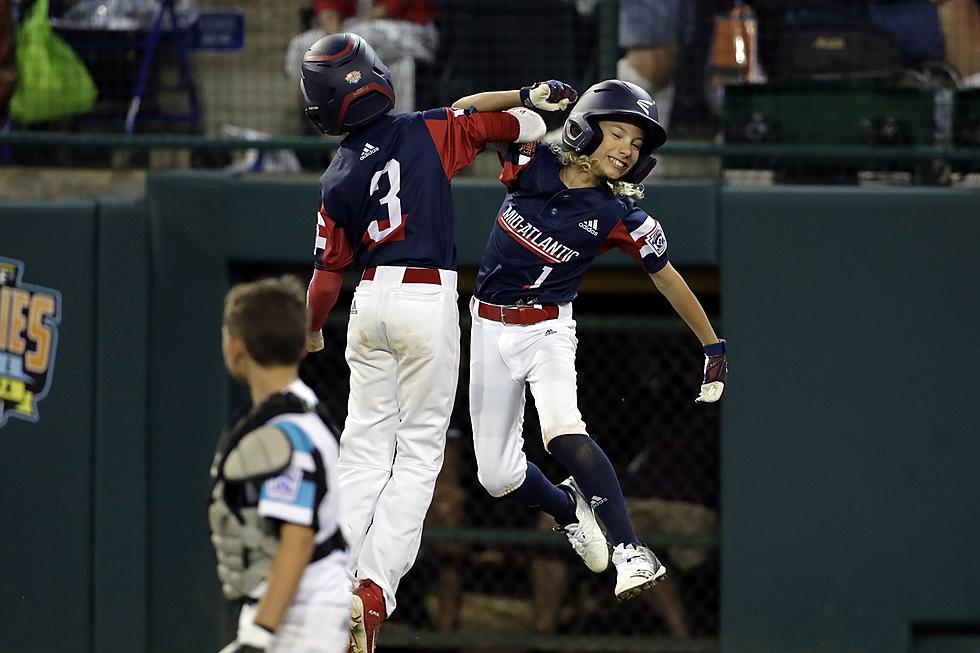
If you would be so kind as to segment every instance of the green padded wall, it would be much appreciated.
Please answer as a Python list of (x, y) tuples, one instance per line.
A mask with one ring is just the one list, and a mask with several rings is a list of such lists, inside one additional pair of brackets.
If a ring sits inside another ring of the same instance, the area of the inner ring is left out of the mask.
[(980, 367), (975, 327), (980, 320), (977, 285), (980, 275), (980, 194), (965, 191), (904, 189), (756, 188), (722, 190), (722, 308), (731, 352), (731, 371), (723, 409), (722, 633), (725, 652), (862, 653), (908, 651), (912, 623), (980, 623), (980, 472), (980, 403), (975, 396), (974, 371)]
[(34, 423), (11, 417), (0, 430), (0, 475), (4, 480), (0, 506), (7, 527), (0, 547), (3, 626), (0, 630), (0, 651), (82, 652), (91, 650), (92, 639), (93, 531), (92, 465), (93, 451), (95, 354), (94, 303), (96, 296), (96, 207), (93, 201), (5, 204), (0, 205), (0, 256), (24, 262), (23, 282), (56, 290), (61, 293), (61, 316), (55, 360), (48, 395), (37, 403), (39, 420)]

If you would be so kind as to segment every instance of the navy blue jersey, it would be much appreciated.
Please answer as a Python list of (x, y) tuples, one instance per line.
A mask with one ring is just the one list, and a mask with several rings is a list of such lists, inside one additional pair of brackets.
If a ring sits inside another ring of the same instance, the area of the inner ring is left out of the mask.
[(614, 246), (632, 255), (647, 272), (657, 272), (668, 263), (668, 244), (661, 224), (637, 206), (634, 201), (617, 197), (605, 183), (598, 187), (569, 189), (559, 177), (560, 161), (546, 144), (513, 145), (504, 156), (501, 180), (509, 189), (494, 224), (482, 259), (474, 293), (481, 301), (503, 305), (570, 302), (575, 299), (585, 273), (596, 256)]
[(321, 270), (340, 270), (353, 263), (359, 267), (391, 265), (455, 269), (457, 264), (450, 183), (452, 177), (475, 158), (488, 142), (515, 140), (520, 128), (515, 117), (504, 113), (478, 113), (448, 109), (435, 109), (424, 112), (384, 116), (363, 128), (350, 133), (343, 141), (334, 159), (320, 179), (321, 206), (319, 211), (314, 266)]

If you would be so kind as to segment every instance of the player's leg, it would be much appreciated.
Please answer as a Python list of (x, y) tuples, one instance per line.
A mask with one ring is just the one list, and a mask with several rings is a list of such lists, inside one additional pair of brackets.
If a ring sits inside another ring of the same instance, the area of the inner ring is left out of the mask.
[(455, 397), (459, 362), (459, 326), (455, 275), (451, 273), (452, 283), (445, 286), (430, 284), (405, 284), (389, 289), (383, 313), (383, 325), (390, 348), (397, 361), (399, 423), (396, 430), (396, 451), (391, 476), (381, 493), (375, 511), (373, 524), (364, 542), (358, 561), (358, 578), (372, 580), (383, 590), (387, 614), (395, 610), (397, 587), (402, 577), (413, 565), (418, 551), (424, 518), (432, 498), (435, 482), (442, 465), (446, 433)]
[(525, 403), (523, 361), (517, 361), (517, 366), (507, 365), (502, 348), (508, 352), (508, 358), (514, 358), (512, 354), (515, 344), (519, 347), (525, 333), (524, 327), (508, 326), (480, 317), (472, 310), (470, 366), (470, 410), (479, 481), (493, 497), (507, 497), (531, 507), (539, 508), (563, 524), (575, 521), (574, 502), (568, 493), (558, 488), (546, 478), (537, 466), (527, 461), (523, 448), (523, 419)]
[[(650, 551), (641, 545), (635, 533), (615, 470), (602, 449), (589, 437), (577, 405), (577, 376), (574, 363), (577, 344), (574, 322), (569, 318), (559, 318), (555, 333), (534, 344), (528, 380), (539, 415), (545, 447), (571, 475), (577, 490), (606, 527), (609, 541), (614, 545), (613, 559), (618, 568), (629, 560), (636, 567), (642, 557), (643, 570), (619, 571), (624, 581), (617, 584), (617, 595), (624, 599), (637, 586), (649, 587), (666, 572)], [(623, 574), (633, 575), (635, 571), (643, 581), (630, 586)], [(647, 570), (653, 575), (646, 579)]]
[(350, 566), (356, 570), (359, 565), (359, 555), (365, 536), (374, 519), (377, 501), (390, 476), (395, 449), (395, 434), (399, 421), (396, 393), (396, 362), (387, 345), (384, 333), (378, 327), (378, 312), (382, 301), (383, 289), (363, 284), (355, 293), (353, 307), (348, 327), (346, 357), (351, 372), (347, 419), (340, 441), (339, 477), (341, 491), (341, 524), (348, 543)]

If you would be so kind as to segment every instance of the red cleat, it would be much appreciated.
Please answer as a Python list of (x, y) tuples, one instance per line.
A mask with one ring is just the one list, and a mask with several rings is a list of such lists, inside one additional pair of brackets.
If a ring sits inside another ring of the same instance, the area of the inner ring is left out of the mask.
[(350, 653), (375, 653), (378, 634), (383, 620), (387, 617), (384, 598), (382, 589), (370, 579), (363, 579), (354, 592), (352, 611), (352, 639)]

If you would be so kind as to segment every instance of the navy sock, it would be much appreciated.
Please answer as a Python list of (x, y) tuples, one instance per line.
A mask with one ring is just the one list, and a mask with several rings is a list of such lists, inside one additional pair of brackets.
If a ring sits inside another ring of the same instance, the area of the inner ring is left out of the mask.
[(624, 543), (639, 544), (628, 513), (619, 481), (611, 464), (604, 452), (592, 439), (585, 435), (572, 434), (558, 436), (549, 443), (548, 450), (571, 474), (584, 494), (592, 503), (596, 514), (606, 528), (609, 539), (613, 545)]
[(568, 493), (549, 481), (537, 466), (528, 461), (525, 481), (515, 490), (505, 496), (532, 507), (539, 508), (555, 518), (558, 524), (564, 525), (575, 521), (575, 503)]

